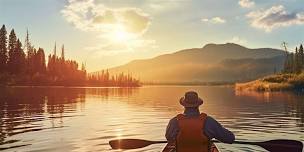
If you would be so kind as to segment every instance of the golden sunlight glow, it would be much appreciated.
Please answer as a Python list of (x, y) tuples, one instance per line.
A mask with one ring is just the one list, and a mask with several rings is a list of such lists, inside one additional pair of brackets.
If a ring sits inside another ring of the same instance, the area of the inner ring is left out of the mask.
[(123, 129), (116, 129), (116, 136), (117, 138), (121, 138), (122, 136)]
[(114, 35), (116, 40), (121, 41), (127, 40), (128, 38), (128, 34), (124, 31), (117, 31), (113, 34), (116, 34)]
[(133, 35), (125, 30), (124, 26), (123, 25), (119, 25), (113, 32), (112, 34), (111, 32), (111, 39), (114, 41), (118, 42), (122, 42), (127, 41), (132, 39)]

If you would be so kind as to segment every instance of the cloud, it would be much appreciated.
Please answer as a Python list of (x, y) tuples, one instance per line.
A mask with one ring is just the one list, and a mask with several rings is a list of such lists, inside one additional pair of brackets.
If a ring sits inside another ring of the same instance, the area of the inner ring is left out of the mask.
[(190, 3), (189, 0), (145, 0), (145, 4), (147, 8), (151, 10), (155, 13), (159, 13), (168, 12), (173, 10), (178, 9), (185, 6), (186, 5)]
[(251, 0), (239, 0), (239, 5), (244, 8), (250, 8), (254, 6), (255, 6), (255, 2)]
[(200, 21), (205, 22), (206, 22), (214, 24), (222, 24), (226, 23), (226, 20), (220, 17), (215, 17), (208, 19), (209, 18), (204, 18)]
[(253, 11), (247, 14), (247, 16), (250, 20), (251, 26), (256, 28), (265, 30), (267, 32), (271, 32), (273, 29), (281, 27), (285, 27), (293, 25), (300, 25), (304, 24), (304, 12), (294, 12), (290, 13), (286, 11), (284, 6), (280, 5), (278, 5), (270, 8), (266, 10), (263, 10)]
[(89, 46), (85, 46), (84, 49), (90, 52), (98, 52), (98, 54), (110, 55), (114, 55), (118, 53), (129, 52), (142, 49), (147, 46), (147, 50), (153, 46), (151, 45), (155, 45), (155, 40), (146, 40), (142, 38), (144, 33), (147, 31), (151, 22), (150, 16), (138, 8), (128, 7), (114, 8), (110, 8), (104, 5), (105, 4), (98, 3), (94, 0), (68, 0), (67, 4), (61, 12), (65, 20), (70, 23), (76, 28), (83, 31), (92, 32), (96, 33), (97, 37), (103, 41), (103, 45)]
[(117, 8), (115, 9), (106, 7), (102, 4), (98, 4), (93, 0), (68, 0), (68, 4), (65, 7), (61, 12), (63, 16), (68, 22), (72, 24), (77, 28), (84, 31), (110, 32), (112, 32), (123, 26), (125, 31), (127, 32), (139, 35), (144, 33), (148, 29), (150, 22), (150, 18), (148, 14), (144, 13), (141, 9), (137, 8)]

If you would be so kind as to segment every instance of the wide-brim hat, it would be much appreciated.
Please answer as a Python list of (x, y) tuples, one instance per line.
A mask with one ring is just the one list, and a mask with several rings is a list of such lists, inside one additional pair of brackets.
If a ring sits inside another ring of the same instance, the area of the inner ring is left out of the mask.
[(203, 104), (203, 101), (198, 95), (195, 91), (188, 91), (190, 92), (186, 92), (184, 96), (184, 98), (183, 96), (180, 100), (180, 104), (185, 107), (198, 107)]

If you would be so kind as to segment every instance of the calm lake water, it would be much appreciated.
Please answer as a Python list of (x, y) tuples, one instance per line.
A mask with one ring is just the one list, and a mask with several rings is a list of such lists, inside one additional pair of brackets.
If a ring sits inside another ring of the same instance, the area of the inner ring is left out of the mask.
[[(0, 89), (0, 150), (7, 151), (71, 151), (75, 152), (96, 151), (113, 152), (108, 144), (108, 140), (119, 138), (136, 138), (152, 140), (164, 140), (165, 129), (169, 119), (183, 110), (178, 101), (181, 96), (187, 91), (192, 90), (197, 90), (205, 102), (200, 110), (215, 118), (226, 127), (233, 131), (236, 135), (237, 140), (260, 141), (275, 139), (292, 139), (304, 141), (304, 95), (292, 93), (269, 93), (235, 92), (232, 87), (188, 86), (149, 86), (145, 87), (132, 89), (114, 88), (12, 88)], [(236, 145), (218, 144), (222, 151), (265, 151), (258, 147), (243, 145)], [(131, 151), (138, 152), (144, 151), (151, 152), (160, 152), (164, 146), (162, 143)]]

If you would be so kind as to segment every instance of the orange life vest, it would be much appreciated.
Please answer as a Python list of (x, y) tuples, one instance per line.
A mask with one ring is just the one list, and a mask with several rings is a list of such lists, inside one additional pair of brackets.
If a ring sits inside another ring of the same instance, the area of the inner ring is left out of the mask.
[(176, 141), (176, 151), (179, 152), (209, 152), (210, 145), (210, 141), (208, 137), (204, 134), (204, 130), (203, 132), (205, 122), (207, 115), (203, 113), (198, 117), (186, 117), (185, 115), (181, 114), (177, 115), (178, 124), (179, 126), (179, 130)]

